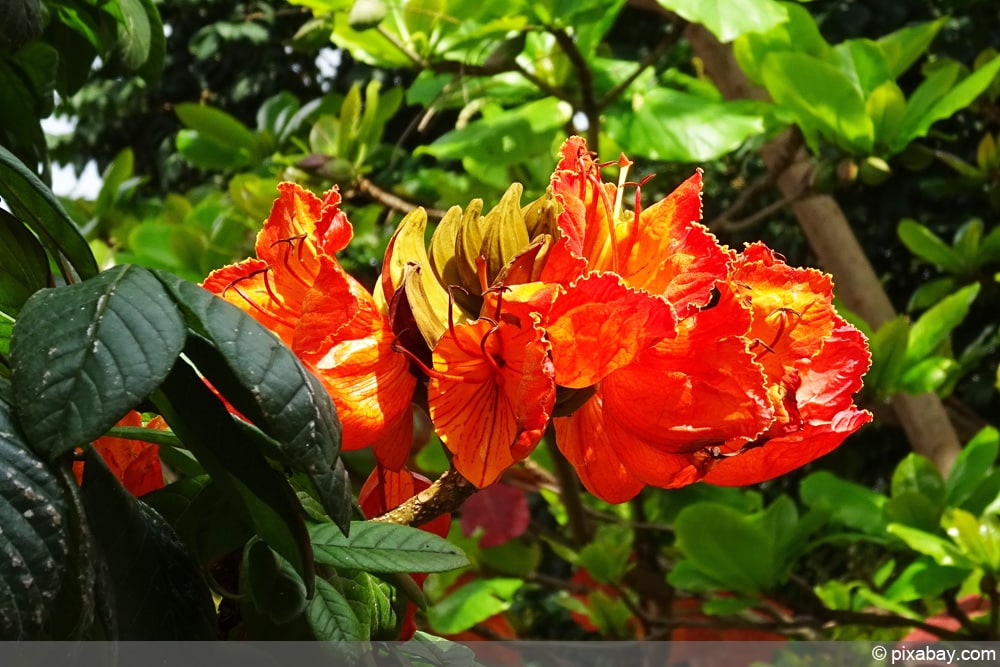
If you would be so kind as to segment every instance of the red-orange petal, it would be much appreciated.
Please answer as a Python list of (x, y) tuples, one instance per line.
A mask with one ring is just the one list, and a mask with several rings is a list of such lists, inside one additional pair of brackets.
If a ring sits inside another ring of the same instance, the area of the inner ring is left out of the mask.
[(481, 489), (493, 483), (503, 471), (529, 454), (543, 434), (553, 407), (555, 394), (554, 373), (542, 331), (531, 326), (522, 328), (502, 322), (492, 334), (493, 325), (489, 320), (481, 319), (472, 323), (455, 326), (444, 334), (434, 351), (434, 371), (428, 386), (428, 407), (437, 433), (454, 456), (453, 465), (467, 479)]
[(622, 427), (638, 439), (665, 452), (679, 453), (690, 452), (734, 438), (753, 439), (770, 425), (773, 414), (760, 366), (754, 362), (742, 334), (749, 322), (749, 314), (730, 291), (722, 287), (717, 305), (680, 320), (676, 338), (662, 340), (647, 350), (633, 363), (608, 376), (602, 383), (604, 406)]
[(870, 356), (863, 335), (841, 319), (831, 338), (826, 341), (823, 351), (803, 374), (797, 394), (799, 411), (804, 423), (800, 431), (764, 440), (762, 445), (720, 460), (705, 478), (705, 482), (725, 486), (736, 486), (758, 483), (790, 472), (832, 451), (849, 435), (871, 420), (871, 414), (853, 407), (851, 395), (861, 387), (861, 377), (870, 365)]
[(556, 445), (575, 469), (580, 480), (590, 493), (610, 503), (620, 503), (632, 499), (645, 485), (625, 467), (618, 455), (618, 443), (611, 440), (604, 426), (604, 417), (600, 393), (593, 396), (569, 417), (558, 417), (553, 420), (556, 436)]
[(725, 279), (728, 265), (734, 253), (721, 247), (715, 237), (702, 225), (697, 222), (701, 216), (701, 172), (698, 171), (666, 197), (641, 211), (638, 226), (628, 235), (632, 246), (622, 249), (627, 258), (620, 272), (630, 284), (667, 297), (680, 315), (709, 303), (716, 282)]
[[(95, 441), (93, 445), (96, 452), (101, 455), (111, 472), (129, 492), (138, 497), (164, 486), (163, 476), (158, 447), (144, 441), (105, 436)], [(117, 426), (139, 427), (143, 426), (141, 413), (131, 411), (118, 422)], [(82, 480), (83, 462), (75, 462), (73, 468), (78, 481)], [(156, 428), (151, 421), (151, 427)]]
[[(252, 258), (211, 272), (202, 285), (207, 290), (215, 294), (244, 311), (278, 336), (281, 340), (291, 346), (301, 307), (300, 299), (290, 303), (275, 291), (268, 264), (261, 259)], [(299, 292), (298, 297), (302, 296), (305, 292)]]
[(651, 345), (675, 334), (675, 317), (672, 307), (662, 298), (627, 287), (617, 275), (591, 273), (557, 296), (545, 320), (544, 325), (551, 343), (557, 383), (562, 386), (580, 388), (591, 386), (616, 370), (633, 362)]

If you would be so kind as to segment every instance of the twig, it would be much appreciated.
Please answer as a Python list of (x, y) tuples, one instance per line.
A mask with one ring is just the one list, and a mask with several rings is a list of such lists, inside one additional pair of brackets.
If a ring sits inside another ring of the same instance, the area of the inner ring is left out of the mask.
[(686, 20), (680, 19), (673, 27), (661, 40), (637, 65), (634, 71), (627, 77), (602, 96), (597, 102), (598, 109), (602, 110), (612, 103), (624, 91), (649, 67), (653, 65), (674, 46), (677, 44), (687, 24)]
[(476, 487), (453, 468), (444, 473), (425, 490), (412, 497), (399, 506), (371, 520), (413, 526), (417, 526), (458, 509), (471, 495), (477, 491)]
[(588, 123), (587, 134), (589, 149), (599, 154), (600, 117), (600, 111), (594, 90), (592, 73), (583, 55), (578, 48), (573, 38), (563, 29), (551, 29), (550, 31), (563, 51), (569, 59), (577, 73), (581, 94), (581, 106)]
[(705, 223), (708, 227), (712, 228), (726, 221), (731, 220), (738, 216), (750, 203), (757, 196), (774, 185), (774, 178), (769, 171), (757, 178), (741, 190), (731, 205), (723, 212), (711, 221)]
[(576, 474), (569, 462), (555, 444), (555, 437), (554, 430), (550, 424), (547, 430), (544, 440), (554, 464), (556, 476), (558, 480), (560, 489), (560, 496), (566, 509), (569, 527), (574, 544), (578, 547), (589, 542), (591, 535), (591, 525), (587, 518), (580, 496), (580, 491)]
[[(355, 189), (377, 201), (385, 207), (405, 213), (415, 210), (419, 206), (383, 189), (367, 178), (362, 176), (357, 178), (354, 183)], [(444, 217), (446, 211), (423, 207), (429, 217), (439, 219)], [(345, 193), (345, 198), (351, 198), (347, 195), (354, 193)]]
[(794, 203), (795, 199), (781, 198), (765, 206), (749, 216), (739, 220), (729, 220), (724, 218), (720, 218), (713, 221), (707, 226), (713, 231), (723, 231), (731, 233), (744, 230), (762, 222), (782, 209)]

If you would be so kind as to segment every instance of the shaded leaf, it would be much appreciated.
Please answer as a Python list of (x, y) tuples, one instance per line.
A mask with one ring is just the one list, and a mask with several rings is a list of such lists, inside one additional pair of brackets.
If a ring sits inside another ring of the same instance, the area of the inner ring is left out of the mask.
[(16, 424), (11, 407), (5, 400), (0, 400), (0, 468), (4, 473), (0, 478), (0, 628), (0, 638), (7, 640), (36, 639), (53, 610), (67, 565), (70, 545), (70, 513), (64, 490), (49, 468), (30, 451), (26, 439)]
[(109, 472), (101, 459), (92, 449), (85, 454), (85, 471), (81, 492), (89, 524), (101, 554), (107, 561), (113, 587), (113, 599), (118, 621), (118, 640), (174, 640), (211, 639), (216, 637), (216, 621), (212, 597), (198, 566), (167, 522), (151, 508), (127, 492)]
[(186, 331), (179, 313), (158, 281), (145, 269), (127, 265), (116, 267), (80, 284), (38, 291), (25, 305), (14, 328), (11, 349), (14, 398), (19, 417), (36, 452), (51, 460), (102, 435), (140, 402), (165, 378), (183, 347)]

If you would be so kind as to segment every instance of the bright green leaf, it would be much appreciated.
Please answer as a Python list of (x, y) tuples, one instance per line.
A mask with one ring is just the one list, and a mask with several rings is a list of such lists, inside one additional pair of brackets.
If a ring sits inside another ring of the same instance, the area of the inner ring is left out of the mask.
[(777, 583), (779, 566), (776, 562), (775, 546), (769, 541), (767, 532), (756, 521), (726, 506), (704, 503), (700, 503), (688, 507), (679, 514), (674, 525), (677, 545), (688, 561), (707, 576), (726, 585), (739, 592), (754, 593), (766, 591)]
[(962, 273), (965, 267), (960, 256), (946, 243), (925, 226), (911, 219), (908, 218), (901, 220), (897, 228), (897, 234), (902, 242), (914, 255), (951, 273)]
[(884, 534), (886, 522), (883, 516), (883, 508), (888, 500), (885, 496), (857, 484), (841, 479), (829, 472), (821, 471), (810, 475), (801, 482), (799, 491), (802, 501), (811, 508), (829, 511), (832, 520), (871, 535), (879, 535)]
[(729, 42), (747, 32), (765, 32), (777, 25), (787, 21), (788, 15), (783, 4), (772, 0), (657, 0), (660, 5), (676, 13), (690, 22), (702, 24), (722, 42)]
[(316, 583), (316, 594), (310, 602), (306, 610), (307, 619), (317, 640), (330, 642), (359, 641), (370, 639), (363, 632), (363, 627), (349, 602), (340, 591), (327, 581), (317, 578)]
[(906, 354), (906, 365), (911, 366), (925, 359), (947, 340), (950, 334), (965, 318), (980, 289), (979, 283), (973, 283), (948, 296), (929, 309), (911, 326)]
[(491, 579), (477, 579), (464, 585), (427, 609), (427, 618), (435, 632), (446, 635), (461, 632), (489, 618), (510, 608), (512, 596), (524, 585), (523, 580), (514, 578), (495, 578)]
[(976, 566), (952, 543), (934, 534), (897, 523), (892, 523), (887, 526), (887, 531), (903, 540), (908, 546), (918, 552), (929, 556), (938, 564), (943, 566), (964, 568), (970, 570)]
[(947, 19), (943, 17), (931, 22), (927, 22), (905, 27), (878, 39), (877, 44), (882, 49), (893, 78), (897, 78), (905, 72), (927, 49)]
[(959, 507), (971, 495), (973, 491), (989, 474), (1000, 451), (1000, 434), (995, 427), (984, 427), (966, 444), (956, 459), (948, 475), (946, 482), (946, 497), (948, 505)]
[(332, 524), (315, 524), (310, 527), (310, 535), (317, 562), (345, 569), (384, 573), (401, 572), (443, 572), (465, 567), (470, 563), (461, 550), (436, 535), (412, 527), (380, 522), (352, 522), (348, 538)]

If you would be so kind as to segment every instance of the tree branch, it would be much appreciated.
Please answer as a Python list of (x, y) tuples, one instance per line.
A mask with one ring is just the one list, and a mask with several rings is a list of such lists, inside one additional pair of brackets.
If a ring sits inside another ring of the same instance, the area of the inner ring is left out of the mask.
[(587, 136), (587, 142), (590, 149), (599, 154), (600, 116), (600, 110), (593, 85), (593, 76), (588, 64), (571, 36), (563, 29), (552, 29), (550, 31), (563, 51), (567, 56), (577, 73), (581, 92), (581, 108), (588, 121)]
[(457, 510), (478, 489), (453, 468), (444, 473), (425, 490), (412, 497), (399, 506), (370, 520), (414, 526), (418, 526), (440, 516)]
[(602, 110), (612, 103), (624, 91), (648, 68), (653, 65), (671, 49), (680, 39), (688, 22), (681, 19), (674, 23), (671, 31), (666, 34), (652, 51), (641, 60), (631, 74), (612, 88), (597, 101), (597, 109)]

